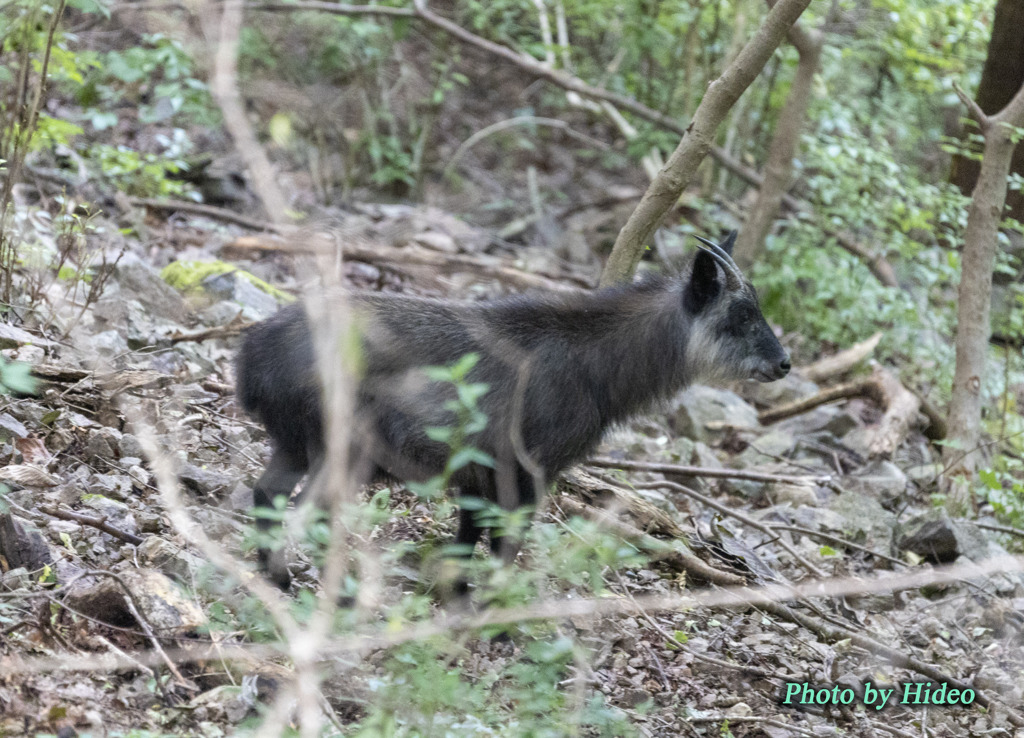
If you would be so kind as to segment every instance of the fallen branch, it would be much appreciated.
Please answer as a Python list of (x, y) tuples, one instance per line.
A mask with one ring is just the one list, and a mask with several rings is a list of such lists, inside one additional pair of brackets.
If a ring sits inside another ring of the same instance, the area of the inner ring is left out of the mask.
[(129, 197), (128, 202), (133, 206), (165, 211), (191, 213), (242, 226), (253, 230), (264, 231), (278, 231), (279, 227), (269, 222), (249, 217), (224, 208), (193, 202), (178, 200), (166, 200), (151, 198)]
[(190, 332), (176, 332), (170, 336), (171, 345), (183, 342), (201, 342), (207, 340), (237, 336), (250, 324), (241, 317), (243, 313), (240, 312), (226, 324), (202, 330)]
[(883, 336), (883, 332), (877, 332), (869, 338), (833, 355), (821, 359), (811, 364), (796, 370), (803, 376), (814, 382), (819, 383), (846, 373), (871, 355)]
[(744, 578), (736, 574), (715, 569), (695, 555), (682, 551), (668, 543), (649, 535), (641, 530), (618, 519), (611, 512), (588, 505), (565, 495), (552, 499), (556, 506), (569, 515), (575, 515), (597, 523), (617, 537), (634, 543), (649, 553), (654, 561), (661, 561), (679, 570), (703, 580), (722, 586), (739, 585), (744, 583)]
[[(557, 280), (519, 270), (496, 258), (434, 252), (415, 247), (391, 247), (380, 244), (369, 246), (347, 243), (340, 246), (343, 256), (348, 260), (377, 264), (408, 264), (431, 267), (441, 272), (447, 272), (464, 269), (507, 282), (524, 289), (541, 289), (551, 291), (573, 291), (577, 289)], [(336, 245), (297, 244), (283, 238), (263, 236), (242, 236), (224, 246), (223, 250), (250, 250), (268, 252), (303, 253), (332, 253)], [(565, 279), (573, 280), (582, 286), (588, 286), (582, 278), (566, 274)]]
[(920, 402), (919, 398), (904, 387), (896, 375), (880, 366), (875, 366), (873, 376), (881, 392), (885, 413), (874, 429), (873, 438), (869, 445), (869, 456), (874, 457), (890, 457), (905, 439), (916, 422), (919, 414)]
[(777, 543), (787, 551), (799, 565), (816, 577), (823, 577), (827, 575), (807, 559), (783, 538), (776, 533), (767, 525), (746, 515), (735, 509), (722, 504), (690, 488), (672, 481), (664, 480), (648, 483), (634, 485), (638, 489), (658, 489), (665, 488), (681, 493), (702, 504), (739, 521), (749, 527), (759, 531), (768, 537), (769, 541)]
[(835, 484), (835, 479), (829, 475), (813, 476), (785, 475), (734, 469), (722, 469), (666, 463), (629, 460), (618, 460), (605, 457), (593, 457), (586, 462), (598, 467), (639, 471), (645, 471), (693, 477), (735, 479), (775, 483), (802, 484), (814, 484), (822, 486), (831, 486)]
[(880, 389), (873, 378), (850, 382), (824, 389), (813, 395), (776, 407), (767, 409), (758, 413), (758, 420), (764, 425), (770, 424), (802, 414), (822, 405), (840, 400), (856, 397), (870, 396), (880, 401), (882, 400)]
[(107, 523), (105, 517), (98, 518), (78, 513), (51, 505), (41, 505), (40, 511), (53, 517), (74, 522), (97, 529), (127, 543), (134, 545), (139, 545), (143, 542), (143, 538), (117, 528)]
[(1001, 525), (982, 522), (980, 521), (974, 521), (974, 525), (981, 528), (1022, 538), (1024, 538), (1024, 530), (1008, 526)]
[(890, 457), (904, 440), (917, 422), (921, 401), (916, 395), (904, 387), (897, 376), (876, 363), (870, 377), (823, 390), (809, 397), (763, 411), (758, 416), (761, 424), (768, 424), (801, 414), (824, 404), (854, 397), (869, 397), (884, 409), (884, 414), (872, 431), (872, 438), (868, 444), (870, 457)]
[(864, 552), (874, 557), (879, 558), (900, 566), (907, 566), (907, 563), (899, 559), (873, 550), (840, 537), (808, 528), (778, 523), (772, 523), (769, 527), (773, 530), (783, 530), (821, 539), (838, 546)]

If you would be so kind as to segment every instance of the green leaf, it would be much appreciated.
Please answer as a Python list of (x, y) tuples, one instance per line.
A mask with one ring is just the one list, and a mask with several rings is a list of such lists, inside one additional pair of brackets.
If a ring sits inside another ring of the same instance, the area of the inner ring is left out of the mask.
[(31, 395), (36, 393), (37, 385), (37, 380), (30, 375), (31, 367), (25, 362), (5, 362), (0, 364), (0, 383), (3, 389), (21, 394)]
[(490, 468), (494, 468), (495, 464), (492, 457), (479, 449), (468, 447), (457, 450), (451, 457), (448, 463), (448, 468), (450, 472), (454, 472), (472, 463)]

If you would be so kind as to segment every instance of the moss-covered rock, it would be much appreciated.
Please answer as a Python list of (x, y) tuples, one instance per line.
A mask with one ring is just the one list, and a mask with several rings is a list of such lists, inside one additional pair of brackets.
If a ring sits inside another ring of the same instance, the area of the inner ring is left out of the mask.
[(294, 302), (296, 298), (270, 284), (250, 273), (226, 262), (216, 260), (212, 261), (176, 261), (169, 264), (161, 271), (161, 276), (166, 283), (178, 290), (187, 293), (196, 293), (204, 291), (203, 281), (211, 277), (232, 272), (245, 279), (258, 289), (271, 296), (280, 303)]

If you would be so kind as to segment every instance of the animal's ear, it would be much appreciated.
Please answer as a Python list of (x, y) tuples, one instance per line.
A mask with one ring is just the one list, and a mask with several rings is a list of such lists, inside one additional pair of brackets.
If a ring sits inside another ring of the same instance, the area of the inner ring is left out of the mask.
[(734, 230), (729, 233), (725, 239), (720, 245), (721, 249), (731, 256), (736, 239), (738, 234), (738, 230)]
[(718, 266), (714, 257), (702, 250), (697, 252), (688, 283), (685, 288), (684, 297), (685, 304), (691, 313), (696, 314), (713, 301), (723, 289)]

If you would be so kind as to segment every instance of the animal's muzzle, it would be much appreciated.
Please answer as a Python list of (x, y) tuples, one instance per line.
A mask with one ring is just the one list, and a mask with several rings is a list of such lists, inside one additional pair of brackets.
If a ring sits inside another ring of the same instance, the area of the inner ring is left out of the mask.
[(753, 378), (758, 381), (765, 383), (779, 380), (785, 377), (789, 372), (791, 368), (790, 356), (786, 353), (776, 364), (766, 363), (755, 372)]

